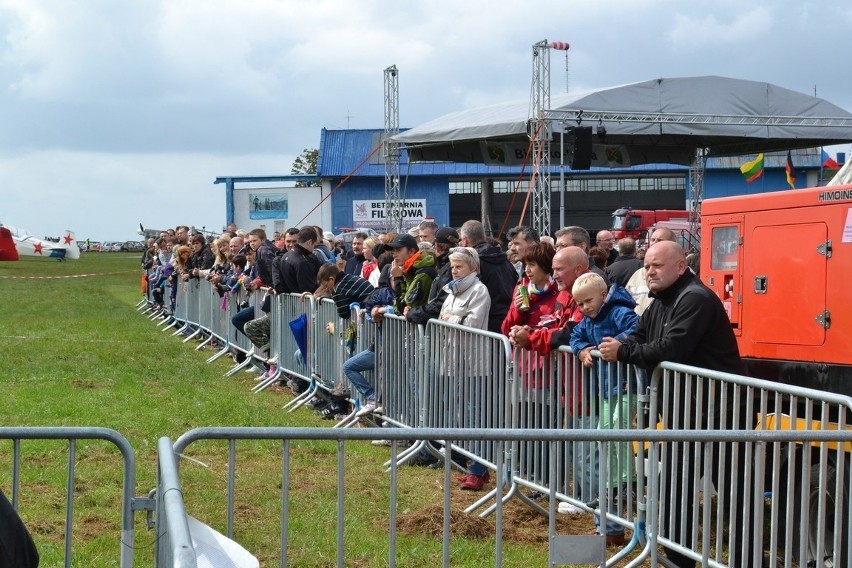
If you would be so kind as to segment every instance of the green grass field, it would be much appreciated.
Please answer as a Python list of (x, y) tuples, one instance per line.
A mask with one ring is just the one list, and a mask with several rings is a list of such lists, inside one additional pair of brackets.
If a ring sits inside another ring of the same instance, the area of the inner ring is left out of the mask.
[[(306, 408), (289, 414), (280, 409), (291, 397), (288, 391), (251, 393), (252, 375), (224, 378), (230, 359), (223, 358), (207, 366), (210, 349), (198, 351), (157, 327), (133, 308), (140, 298), (138, 254), (84, 253), (79, 261), (62, 262), (30, 258), (0, 264), (0, 364), (4, 385), (0, 423), (4, 426), (95, 426), (112, 428), (127, 438), (137, 454), (137, 497), (155, 487), (157, 440), (164, 435), (175, 439), (192, 428), (204, 426), (331, 426)], [(296, 442), (292, 443), (289, 566), (336, 566), (336, 444), (332, 442)], [(121, 458), (111, 443), (82, 441), (76, 449), (73, 566), (89, 567), (119, 566)], [(389, 451), (363, 442), (346, 443), (346, 566), (387, 565), (389, 476), (381, 467)], [(266, 442), (238, 443), (235, 537), (267, 566), (280, 565), (279, 524), (280, 517), (281, 443)], [(23, 441), (22, 446), (20, 511), (37, 541), (45, 567), (62, 565), (67, 441)], [(440, 514), (442, 471), (408, 467), (400, 469), (398, 513), (401, 527), (397, 544), (397, 566), (431, 567), (441, 563)], [(184, 495), (190, 514), (225, 532), (227, 445), (210, 442), (190, 446), (191, 455), (210, 467), (184, 461), (181, 470)], [(504, 546), (504, 566), (547, 566), (547, 522), (523, 509), (508, 509), (504, 523), (514, 536)], [(485, 521), (463, 515), (453, 525), (451, 566), (494, 566), (493, 517)], [(145, 524), (144, 514), (136, 514), (135, 566), (152, 566), (155, 535)], [(11, 442), (0, 440), (0, 486), (8, 491), (11, 479)], [(453, 491), (454, 514), (479, 496)]]

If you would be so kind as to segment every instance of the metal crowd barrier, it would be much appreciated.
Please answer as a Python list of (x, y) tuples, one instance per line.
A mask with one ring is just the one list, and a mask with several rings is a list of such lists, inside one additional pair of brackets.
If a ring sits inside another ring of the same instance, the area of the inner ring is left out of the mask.
[[(707, 565), (760, 566), (764, 555), (787, 566), (850, 566), (849, 535), (852, 524), (850, 460), (852, 453), (852, 399), (839, 395), (665, 362), (654, 373), (651, 384), (650, 416), (660, 415), (660, 428), (684, 434), (684, 440), (650, 446), (648, 471), (649, 539), (644, 555), (655, 560), (659, 543)], [(736, 434), (724, 441), (689, 439), (699, 432), (732, 432)], [(806, 434), (806, 440), (778, 439), (770, 443), (757, 436), (763, 433)], [(816, 442), (819, 433), (843, 433), (841, 444), (830, 441)]]
[[(215, 286), (208, 284), (211, 290), (210, 295), (213, 298), (209, 305), (210, 312), (210, 325), (209, 330), (211, 338), (217, 340), (221, 345), (221, 349), (207, 360), (208, 364), (214, 361), (230, 352), (232, 335), (236, 331), (231, 324), (231, 306), (233, 302), (229, 301), (232, 294), (227, 290), (220, 296)], [(233, 295), (234, 299), (238, 296)]]
[[(314, 377), (314, 372), (318, 358), (316, 345), (317, 339), (316, 301), (312, 296), (308, 296), (303, 301), (300, 294), (277, 295), (274, 299), (278, 301), (278, 307), (272, 311), (272, 326), (277, 330), (276, 334), (280, 342), (277, 347), (279, 368), (286, 371), (289, 375), (308, 382), (310, 387), (304, 392), (299, 394), (284, 407), (290, 410), (294, 410), (308, 402), (316, 393), (318, 387)], [(306, 316), (305, 344), (306, 354), (299, 344), (291, 328), (291, 323), (299, 319), (302, 315)]]
[[(421, 427), (425, 425), (421, 403), (423, 393), (418, 392), (419, 378), (424, 371), (424, 330), (422, 326), (411, 324), (399, 315), (386, 314), (380, 324), (382, 340), (376, 344), (376, 363), (378, 377), (383, 386), (383, 418), (386, 423), (400, 427)], [(411, 447), (405, 456), (414, 456), (419, 447)]]
[[(191, 444), (203, 440), (222, 440), (228, 463), (226, 496), (226, 536), (233, 538), (241, 501), (234, 480), (240, 476), (236, 463), (251, 467), (251, 462), (239, 459), (238, 447), (251, 452), (250, 440), (282, 440), (281, 464), (280, 494), (271, 496), (282, 503), (282, 512), (268, 517), (262, 527), (254, 515), (250, 520), (252, 531), (262, 530), (270, 542), (280, 543), (280, 565), (285, 566), (299, 558), (299, 550), (290, 551), (291, 515), (311, 515), (310, 511), (298, 510), (290, 495), (291, 448), (297, 448), (300, 440), (337, 440), (337, 451), (317, 454), (337, 465), (336, 479), (328, 478), (328, 484), (337, 486), (336, 533), (319, 533), (311, 537), (322, 539), (324, 535), (336, 548), (335, 565), (344, 567), (348, 563), (345, 524), (348, 508), (376, 507), (375, 487), (363, 492), (348, 487), (345, 474), (347, 455), (346, 446), (350, 441), (383, 438), (396, 441), (410, 440), (440, 440), (447, 445), (465, 446), (478, 440), (495, 446), (498, 486), (503, 483), (502, 474), (507, 466), (503, 459), (512, 443), (538, 440), (550, 443), (588, 442), (599, 445), (631, 443), (650, 448), (649, 478), (650, 499), (647, 504), (650, 516), (647, 530), (637, 528), (645, 548), (628, 560), (627, 566), (666, 565), (659, 553), (658, 545), (684, 551), (704, 566), (761, 566), (760, 551), (751, 561), (740, 562), (731, 558), (732, 539), (742, 538), (741, 527), (735, 525), (710, 539), (703, 527), (713, 526), (717, 497), (711, 498), (707, 479), (700, 483), (702, 504), (685, 512), (702, 537), (693, 543), (698, 552), (690, 552), (670, 539), (656, 534), (658, 507), (654, 504), (665, 484), (653, 480), (666, 478), (653, 463), (661, 454), (656, 448), (687, 445), (701, 450), (716, 445), (735, 448), (745, 439), (756, 446), (824, 447), (829, 452), (852, 446), (852, 432), (848, 429), (819, 429), (815, 427), (808, 431), (774, 428), (762, 430), (664, 429), (562, 429), (411, 429), (389, 428), (352, 429), (306, 428), (201, 428), (186, 433), (174, 443), (174, 453), (191, 455)], [(549, 543), (549, 565), (579, 564), (612, 565), (624, 559), (622, 554), (607, 559), (603, 536), (556, 535), (551, 524)], [(405, 506), (397, 491), (397, 459), (391, 459), (387, 535), (388, 566), (396, 565), (396, 510)], [(447, 466), (442, 486), (444, 511), (442, 549), (443, 566), (450, 566), (450, 509), (452, 484)], [(502, 529), (504, 521), (502, 501), (495, 503), (496, 514), (494, 566), (502, 566)], [(839, 502), (839, 511), (827, 507), (828, 496), (817, 492), (824, 506), (814, 508), (838, 519), (849, 514), (848, 501)], [(834, 540), (844, 551), (822, 565), (838, 565), (848, 546), (845, 531), (834, 535)], [(795, 560), (780, 556), (781, 550), (771, 550), (772, 558), (784, 559), (787, 565), (807, 566), (807, 556), (797, 556)], [(822, 489), (839, 488), (848, 491), (848, 485), (835, 483), (830, 467), (822, 476), (831, 482)], [(194, 492), (206, 492), (207, 486), (187, 487), (184, 483), (183, 494), (190, 501)], [(770, 526), (794, 534), (800, 527), (779, 522)], [(213, 448), (205, 444), (204, 451), (208, 456)], [(702, 540), (711, 548), (701, 548)], [(764, 501), (762, 494), (753, 501)], [(848, 479), (848, 469), (841, 477)], [(278, 522), (277, 529), (269, 524)]]
[(179, 476), (178, 457), (173, 450), (171, 441), (167, 438), (161, 438), (158, 442), (158, 465), (157, 476), (155, 529), (158, 536), (155, 548), (156, 566), (179, 568), (197, 568), (197, 559), (190, 532)]
[[(344, 326), (343, 331), (335, 329), (341, 340), (341, 368), (348, 358), (361, 353), (369, 349), (375, 351), (380, 325), (367, 321), (366, 310), (354, 303), (350, 308), (350, 319), (341, 321)], [(351, 392), (348, 401), (351, 406), (351, 412), (336, 422), (333, 428), (346, 428), (355, 426), (361, 419), (375, 425), (381, 421), (381, 414), (385, 410), (381, 407), (371, 414), (359, 417), (358, 413), (365, 402), (355, 385), (341, 371), (340, 376), (341, 384)], [(378, 376), (376, 368), (360, 372), (373, 387), (377, 402), (383, 400), (383, 385)]]
[[(643, 550), (633, 565), (648, 559), (656, 565), (662, 547), (710, 566), (759, 566), (763, 554), (791, 565), (827, 564), (851, 566), (847, 538), (852, 521), (849, 503), (852, 444), (847, 440), (852, 414), (850, 398), (786, 385), (666, 363), (659, 366), (650, 382), (640, 370), (596, 360), (591, 368), (583, 368), (568, 348), (561, 348), (548, 358), (517, 350), (509, 355), (506, 338), (433, 320), (425, 327), (411, 324), (398, 316), (388, 314), (380, 325), (357, 319), (356, 353), (377, 337), (377, 367), (374, 377), (383, 410), (378, 420), (400, 429), (394, 438), (418, 441), (390, 464), (391, 469), (424, 448), (439, 453), (427, 440), (447, 441), (417, 434), (432, 427), (534, 430), (541, 436), (509, 437), (506, 446), (462, 436), (454, 449), (489, 466), (500, 480), (495, 490), (469, 509), (469, 513), (496, 497), (495, 505), (481, 514), (486, 515), (514, 495), (550, 519), (560, 501), (601, 517), (601, 524), (634, 532), (627, 547), (610, 562), (623, 560), (628, 551)], [(297, 294), (280, 298), (272, 316), (280, 367), (288, 373), (312, 381), (312, 390), (287, 404), (291, 411), (336, 382), (347, 351), (339, 334), (341, 326), (330, 302), (303, 304)], [(308, 355), (305, 364), (295, 362), (296, 343), (287, 325), (302, 312), (308, 314)], [(844, 444), (796, 440), (797, 428), (811, 437), (834, 433)], [(520, 491), (522, 487), (548, 496), (548, 510)], [(603, 378), (624, 388), (618, 395), (603, 387)], [(665, 443), (641, 444), (659, 431)], [(338, 321), (335, 334), (325, 333), (326, 321)], [(778, 434), (769, 447), (762, 436), (767, 430)]]
[[(474, 428), (503, 429), (511, 424), (511, 407), (508, 396), (513, 387), (511, 348), (507, 336), (432, 319), (426, 325), (424, 343), (425, 354), (422, 370), (417, 379), (417, 390), (422, 407), (420, 411), (421, 420), (420, 427), (443, 428)], [(459, 455), (481, 463), (490, 469), (496, 470), (498, 448), (495, 444), (477, 440), (450, 448)], [(498, 486), (468, 508), (468, 512), (475, 510), (499, 494), (502, 488)], [(505, 474), (514, 469), (511, 452), (501, 459), (509, 466)], [(451, 457), (451, 453), (444, 447), (444, 455)], [(430, 450), (435, 453), (433, 446), (427, 445)]]
[(244, 288), (240, 288), (235, 296), (229, 299), (229, 326), (230, 348), (235, 352), (240, 352), (246, 357), (243, 361), (237, 364), (225, 373), (226, 377), (231, 376), (253, 364), (256, 356), (260, 357), (254, 346), (245, 334), (239, 331), (230, 323), (232, 318), (241, 311), (240, 306), (245, 302), (249, 302), (249, 306), (253, 309), (253, 319), (264, 315), (261, 309), (266, 290), (254, 290), (247, 293)]
[[(120, 533), (115, 535), (120, 552), (120, 567), (131, 568), (133, 564), (134, 534), (133, 512), (135, 507), (134, 493), (136, 482), (135, 455), (128, 441), (119, 433), (111, 429), (91, 427), (0, 427), (0, 439), (11, 441), (11, 501), (14, 507), (18, 508), (22, 492), (27, 491), (30, 468), (22, 457), (21, 447), (24, 440), (62, 440), (67, 442), (67, 462), (65, 480), (65, 492), (63, 541), (64, 547), (63, 564), (66, 568), (72, 566), (73, 555), (72, 544), (74, 536), (75, 503), (86, 500), (85, 489), (78, 487), (77, 452), (79, 442), (97, 440), (109, 442), (120, 452), (122, 461), (121, 512)], [(44, 463), (39, 461), (36, 466), (40, 480)], [(38, 519), (42, 524), (49, 525), (49, 519)], [(76, 565), (85, 565), (89, 563), (78, 559)], [(44, 491), (43, 480), (39, 484), (39, 492)], [(42, 549), (42, 565), (46, 565)], [(108, 461), (100, 467), (106, 467)]]
[[(346, 357), (343, 335), (349, 322), (338, 315), (335, 304), (331, 299), (323, 298), (314, 304), (315, 309), (314, 342), (316, 346), (315, 365), (312, 375), (326, 388), (330, 389), (340, 382), (342, 374), (341, 369)], [(326, 327), (329, 323), (333, 325), (333, 329), (330, 334)]]

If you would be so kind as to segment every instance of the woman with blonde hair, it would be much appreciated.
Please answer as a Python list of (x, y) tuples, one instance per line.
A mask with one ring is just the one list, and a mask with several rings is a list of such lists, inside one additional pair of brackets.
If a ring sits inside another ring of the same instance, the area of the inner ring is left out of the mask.
[(373, 248), (379, 242), (373, 237), (369, 237), (364, 240), (363, 247), (364, 261), (362, 265), (360, 276), (365, 279), (369, 280), (370, 275), (377, 266), (377, 260), (373, 252)]

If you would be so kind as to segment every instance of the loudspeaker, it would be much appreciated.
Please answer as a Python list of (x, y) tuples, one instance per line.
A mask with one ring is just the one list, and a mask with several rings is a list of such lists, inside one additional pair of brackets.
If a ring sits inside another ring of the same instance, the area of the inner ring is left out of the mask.
[(592, 127), (575, 127), (567, 129), (566, 138), (567, 160), (572, 170), (587, 170), (591, 168), (592, 152)]

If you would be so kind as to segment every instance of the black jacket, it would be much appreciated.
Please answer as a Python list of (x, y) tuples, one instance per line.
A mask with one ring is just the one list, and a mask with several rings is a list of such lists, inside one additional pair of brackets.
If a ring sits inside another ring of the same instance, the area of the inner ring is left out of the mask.
[(274, 267), (272, 272), (273, 286), (277, 293), (292, 293), (313, 292), (318, 288), (317, 273), (322, 264), (316, 255), (299, 244), (295, 244), (294, 248), (275, 258)]
[(356, 276), (361, 276), (361, 270), (365, 259), (364, 255), (353, 255), (346, 260), (345, 266), (343, 271), (344, 273)]
[(612, 264), (607, 267), (606, 271), (610, 281), (618, 284), (623, 287), (626, 286), (630, 278), (636, 271), (643, 266), (642, 260), (635, 257), (623, 256), (619, 256)]
[[(655, 300), (643, 314), (635, 331), (622, 344), (618, 352), (618, 360), (634, 364), (649, 370), (665, 360), (728, 373), (742, 374), (743, 368), (731, 323), (719, 298), (688, 270), (676, 280), (674, 284), (660, 293), (649, 293)], [(680, 297), (681, 292), (688, 287), (687, 291)]]
[(204, 246), (201, 250), (192, 254), (186, 264), (186, 271), (190, 276), (192, 278), (199, 278), (192, 275), (193, 269), (205, 270), (209, 269), (213, 266), (215, 258), (209, 247)]
[(503, 320), (508, 312), (513, 290), (518, 278), (516, 270), (502, 250), (486, 242), (483, 242), (474, 247), (479, 255), (480, 263), (480, 279), (490, 292), (491, 298), (491, 304), (488, 321), (488, 330), (497, 333), (501, 333), (501, 325)]
[(273, 287), (272, 266), (277, 254), (278, 250), (271, 241), (265, 240), (258, 248), (255, 254), (255, 263), (257, 266), (258, 277), (262, 280), (264, 286)]

